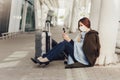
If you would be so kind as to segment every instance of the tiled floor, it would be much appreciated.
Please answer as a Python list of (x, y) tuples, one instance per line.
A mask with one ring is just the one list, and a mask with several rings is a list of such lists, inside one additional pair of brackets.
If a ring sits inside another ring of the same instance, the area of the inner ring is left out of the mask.
[[(120, 80), (120, 64), (109, 66), (97, 66), (89, 68), (84, 68), (68, 69), (64, 69), (64, 66), (63, 61), (56, 61), (52, 62), (47, 66), (44, 68), (38, 65), (31, 62), (30, 58), (34, 56), (35, 50), (35, 36), (34, 31), (33, 33), (29, 33), (19, 34), (16, 38), (12, 39), (4, 40), (0, 40), (0, 80)], [(62, 34), (61, 36), (62, 31), (62, 27), (53, 27), (51, 28), (52, 32), (52, 38), (59, 42), (62, 40)], [(75, 34), (68, 34), (72, 37), (70, 38), (74, 38), (77, 33), (73, 33)]]

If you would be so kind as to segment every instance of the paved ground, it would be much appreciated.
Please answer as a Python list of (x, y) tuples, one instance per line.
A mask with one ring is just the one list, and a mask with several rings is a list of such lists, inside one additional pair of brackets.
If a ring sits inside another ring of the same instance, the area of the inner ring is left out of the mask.
[[(34, 31), (33, 33), (29, 33), (19, 34), (16, 38), (12, 39), (4, 40), (0, 40), (0, 80), (120, 80), (120, 64), (109, 66), (97, 66), (90, 68), (84, 68), (68, 69), (64, 69), (64, 66), (63, 61), (55, 61), (51, 63), (47, 66), (44, 68), (31, 62), (30, 58), (34, 56), (35, 49), (34, 48), (35, 44), (34, 43), (35, 36)], [(63, 39), (61, 37), (62, 29), (60, 28), (52, 28), (52, 32), (53, 38), (59, 42)], [(75, 33), (73, 34), (70, 34), (70, 35), (73, 39)]]

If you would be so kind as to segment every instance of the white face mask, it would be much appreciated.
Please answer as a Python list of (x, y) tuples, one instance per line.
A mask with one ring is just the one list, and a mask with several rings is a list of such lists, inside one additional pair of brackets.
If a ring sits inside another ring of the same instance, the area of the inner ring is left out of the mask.
[(83, 32), (87, 31), (87, 28), (84, 26), (80, 26), (79, 29)]

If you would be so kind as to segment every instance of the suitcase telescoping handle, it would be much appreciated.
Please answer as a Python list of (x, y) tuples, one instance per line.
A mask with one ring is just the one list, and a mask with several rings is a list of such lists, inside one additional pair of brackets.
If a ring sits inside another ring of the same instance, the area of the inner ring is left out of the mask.
[(48, 36), (51, 36), (50, 27), (50, 22), (48, 21), (46, 21), (45, 27), (45, 31), (48, 31)]
[(45, 31), (51, 32), (50, 31), (50, 22), (48, 21), (46, 21), (45, 26)]

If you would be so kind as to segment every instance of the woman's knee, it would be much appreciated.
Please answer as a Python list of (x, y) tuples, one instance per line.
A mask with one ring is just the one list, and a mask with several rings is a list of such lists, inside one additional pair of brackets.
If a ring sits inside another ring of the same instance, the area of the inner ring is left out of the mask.
[(73, 45), (69, 42), (64, 40), (62, 43), (64, 45), (68, 48), (68, 47), (73, 48)]
[(66, 44), (70, 43), (65, 40), (60, 43)]

